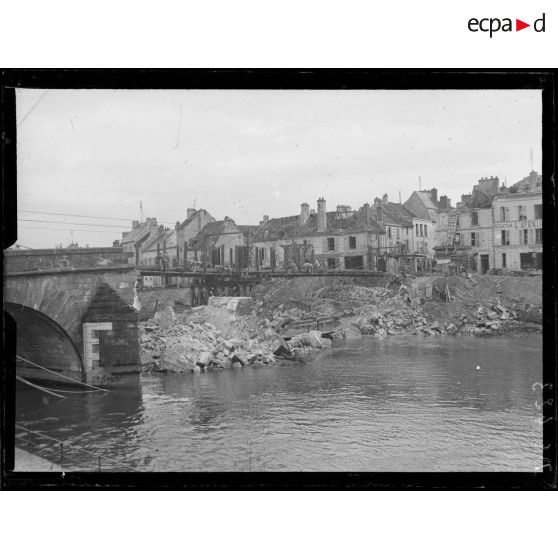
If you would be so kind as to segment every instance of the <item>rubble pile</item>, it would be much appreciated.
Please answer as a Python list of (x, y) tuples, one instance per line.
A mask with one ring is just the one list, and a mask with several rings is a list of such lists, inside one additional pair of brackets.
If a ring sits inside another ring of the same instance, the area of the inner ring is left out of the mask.
[(338, 302), (357, 303), (367, 303), (380, 301), (384, 297), (390, 296), (392, 294), (389, 289), (381, 287), (366, 287), (349, 284), (347, 285), (338, 285), (326, 287), (319, 289), (312, 294), (313, 300), (324, 299), (332, 299)]
[(354, 311), (355, 319), (351, 322), (364, 335), (391, 335), (414, 334), (436, 335), (441, 334), (471, 334), (477, 336), (499, 335), (505, 333), (539, 330), (542, 322), (542, 312), (540, 307), (510, 300), (503, 304), (504, 293), (496, 287), (493, 292), (483, 288), (479, 288), (474, 278), (449, 278), (429, 280), (427, 285), (417, 282), (400, 286), (399, 292), (377, 304), (364, 305)]
[(187, 310), (178, 316), (170, 306), (159, 310), (153, 318), (141, 324), (142, 362), (147, 369), (180, 372), (233, 367), (270, 365), (287, 360), (306, 360), (318, 351), (332, 347), (332, 341), (364, 335), (382, 336), (391, 335), (461, 335), (490, 336), (542, 330), (542, 308), (537, 294), (538, 282), (529, 292), (521, 282), (538, 278), (505, 278), (477, 277), (422, 277), (391, 289), (342, 284), (316, 285), (313, 289), (287, 288), (290, 281), (281, 281), (277, 286), (270, 284), (260, 290), (260, 298), (234, 297), (212, 297), (208, 306)]
[(190, 371), (199, 372), (207, 368), (219, 368), (238, 367), (257, 364), (266, 365), (275, 363), (274, 347), (277, 343), (273, 336), (250, 339), (238, 337), (224, 338), (216, 327), (209, 323), (193, 323), (177, 324), (162, 330), (153, 320), (141, 325), (142, 364), (152, 364), (156, 369), (177, 372), (183, 372)]
[(227, 306), (222, 299), (214, 304), (194, 311), (187, 311), (181, 316), (177, 316), (172, 308), (168, 307), (155, 314), (154, 318), (140, 324), (140, 336), (142, 355), (142, 364), (146, 370), (178, 372), (200, 372), (210, 368), (222, 368), (272, 365), (281, 360), (307, 360), (315, 351), (331, 347), (331, 341), (322, 337), (321, 331), (306, 332), (286, 339), (277, 333), (281, 321), (285, 322), (285, 317), (278, 314), (276, 320), (261, 319), (253, 308), (248, 315), (246, 304), (241, 308)]

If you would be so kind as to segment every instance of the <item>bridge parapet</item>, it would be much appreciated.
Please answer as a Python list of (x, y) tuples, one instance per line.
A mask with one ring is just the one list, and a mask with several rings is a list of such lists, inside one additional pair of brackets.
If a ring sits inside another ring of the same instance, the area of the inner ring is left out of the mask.
[(8, 249), (4, 251), (5, 261), (5, 271), (10, 272), (17, 272), (38, 270), (88, 268), (95, 267), (106, 267), (118, 265), (127, 265), (133, 263), (129, 253), (124, 252), (122, 247), (90, 247), (82, 248), (23, 250)]
[[(141, 364), (137, 324), (138, 314), (131, 306), (136, 278), (135, 268), (127, 266), (112, 268), (88, 268), (80, 270), (61, 270), (51, 269), (43, 272), (33, 271), (8, 273), (4, 279), (4, 296), (5, 308), (18, 323), (18, 350), (27, 353), (19, 355), (43, 366), (47, 353), (49, 357), (48, 365), (56, 369), (53, 355), (59, 354), (58, 369), (76, 375), (95, 384), (112, 383), (120, 380), (137, 382)], [(67, 363), (68, 342), (74, 346), (79, 358), (79, 372), (73, 362), (70, 371)], [(104, 330), (95, 326), (100, 323), (111, 325), (105, 326), (107, 333), (93, 333)], [(54, 332), (55, 327), (48, 327), (48, 320), (54, 321), (60, 331)], [(99, 358), (92, 358), (88, 351), (99, 351)], [(32, 310), (22, 314), (17, 308)], [(84, 340), (84, 331), (90, 336)], [(43, 315), (46, 319), (38, 319)]]

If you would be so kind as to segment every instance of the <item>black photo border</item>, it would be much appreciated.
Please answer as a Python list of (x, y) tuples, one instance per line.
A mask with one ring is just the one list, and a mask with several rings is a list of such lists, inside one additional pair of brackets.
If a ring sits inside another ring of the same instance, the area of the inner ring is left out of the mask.
[(17, 208), (16, 190), (17, 180), (15, 98), (15, 88), (60, 89), (386, 89), (540, 89), (542, 94), (543, 202), (543, 386), (543, 471), (530, 473), (470, 472), (417, 473), (335, 472), (232, 472), (72, 473), (13, 472), (15, 424), (15, 326), (9, 315), (3, 313), (2, 331), (1, 450), (1, 489), (112, 490), (240, 490), (551, 490), (557, 488), (557, 380), (556, 275), (557, 266), (556, 193), (556, 70), (540, 69), (423, 69), (366, 70), (362, 69), (216, 69), (176, 70), (154, 69), (7, 69), (0, 72), (1, 132), (1, 196), (3, 249), (16, 242)]

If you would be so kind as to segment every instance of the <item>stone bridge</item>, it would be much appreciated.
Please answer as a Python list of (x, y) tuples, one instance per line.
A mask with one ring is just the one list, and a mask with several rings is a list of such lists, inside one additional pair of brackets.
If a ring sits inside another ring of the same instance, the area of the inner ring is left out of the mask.
[[(12, 271), (9, 265), (11, 258), (7, 257), (4, 281), (4, 310), (16, 321), (17, 335), (17, 355), (29, 361), (79, 380), (97, 385), (134, 382), (139, 382), (140, 352), (138, 325), (139, 316), (132, 306), (136, 276), (135, 267), (128, 265), (76, 268), (50, 267), (42, 270)], [(55, 376), (18, 360), (18, 374), (25, 377), (46, 380), (56, 380)]]

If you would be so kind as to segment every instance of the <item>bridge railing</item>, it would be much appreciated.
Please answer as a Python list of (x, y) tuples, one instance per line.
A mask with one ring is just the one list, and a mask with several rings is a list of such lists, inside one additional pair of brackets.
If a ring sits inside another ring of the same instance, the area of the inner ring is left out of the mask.
[(126, 471), (141, 472), (119, 459), (109, 457), (101, 453), (88, 450), (75, 443), (69, 443), (16, 424), (16, 430), (15, 443), (16, 447), (39, 456), (68, 471)]

